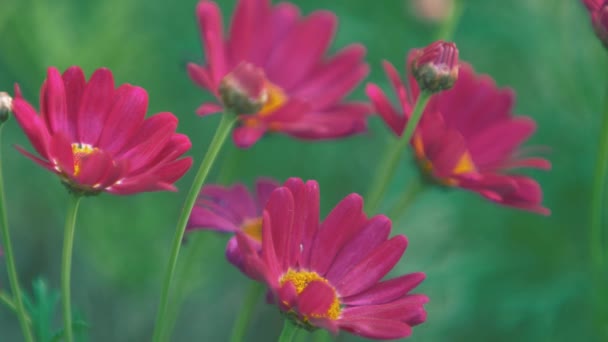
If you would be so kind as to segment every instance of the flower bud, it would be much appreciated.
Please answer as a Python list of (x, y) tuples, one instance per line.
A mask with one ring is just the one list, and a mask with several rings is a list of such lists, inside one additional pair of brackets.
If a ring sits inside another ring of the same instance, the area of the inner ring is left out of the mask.
[(437, 41), (422, 49), (417, 50), (410, 66), (411, 72), (416, 79), (421, 90), (427, 91), (433, 93), (449, 89), (453, 86), (458, 77), (458, 50), (455, 44), (442, 41)]
[(219, 92), (224, 106), (238, 114), (246, 114), (255, 113), (262, 109), (268, 98), (268, 92), (266, 88), (266, 78), (263, 70), (249, 63), (242, 62), (231, 72), (224, 77), (220, 83)]
[(9, 116), (12, 111), (12, 98), (8, 93), (4, 92), (0, 92), (0, 124), (5, 122), (9, 117)]

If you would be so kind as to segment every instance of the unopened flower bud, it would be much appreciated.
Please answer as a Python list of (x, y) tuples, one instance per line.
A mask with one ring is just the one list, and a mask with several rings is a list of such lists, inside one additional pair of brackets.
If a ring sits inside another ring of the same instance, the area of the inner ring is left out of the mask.
[(8, 93), (4, 92), (0, 92), (0, 123), (4, 123), (9, 117), (9, 116), (12, 111), (12, 98)]
[(449, 89), (453, 86), (458, 77), (459, 60), (458, 59), (458, 50), (455, 44), (442, 41), (437, 41), (422, 49), (417, 50), (410, 67), (412, 73), (418, 82), (419, 87), (423, 90), (433, 93)]
[(454, 10), (454, 0), (405, 0), (410, 2), (413, 12), (417, 17), (423, 20), (434, 23), (438, 23), (442, 22), (446, 20), (453, 14)]
[(264, 105), (268, 98), (268, 93), (266, 87), (266, 78), (263, 70), (249, 63), (244, 62), (240, 64), (231, 72), (224, 77), (220, 84), (219, 91), (223, 104), (229, 109), (238, 114), (248, 114), (258, 112)]

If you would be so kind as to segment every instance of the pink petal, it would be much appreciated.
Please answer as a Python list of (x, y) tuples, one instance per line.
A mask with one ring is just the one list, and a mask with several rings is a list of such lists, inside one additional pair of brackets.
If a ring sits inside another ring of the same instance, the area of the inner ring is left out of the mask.
[[(262, 231), (262, 244), (261, 257), (265, 264), (268, 271), (266, 275), (266, 279), (268, 286), (275, 289), (278, 285), (278, 276), (284, 272), (280, 265), (281, 261), (277, 258), (277, 254), (275, 250), (276, 243), (273, 240), (274, 230), (279, 230), (284, 227), (278, 226), (272, 222), (270, 214), (265, 210), (263, 214)], [(278, 189), (274, 191), (281, 190)]]
[(78, 117), (82, 99), (86, 85), (86, 82), (84, 74), (81, 68), (76, 66), (74, 66), (67, 69), (62, 76), (66, 94), (67, 112), (67, 120), (69, 128), (69, 133), (68, 137), (73, 141), (80, 141), (80, 137), (78, 135)]
[(36, 150), (41, 157), (48, 159), (48, 148), (51, 138), (46, 126), (40, 116), (38, 116), (34, 108), (21, 97), (16, 97), (13, 101), (13, 112), (19, 124), (27, 136), (35, 150)]
[(270, 4), (268, 0), (241, 0), (237, 2), (232, 21), (230, 32), (230, 38), (227, 45), (231, 60), (234, 65), (247, 60), (253, 51), (259, 48), (257, 42), (262, 42), (265, 37), (260, 37), (262, 26), (268, 19)]
[(276, 181), (268, 178), (259, 178), (256, 182), (255, 186), (256, 192), (256, 212), (261, 212), (265, 206), (271, 194), (279, 185)]
[(375, 284), (391, 270), (401, 258), (407, 246), (407, 240), (404, 236), (400, 235), (394, 237), (375, 248), (373, 252), (360, 262), (352, 267), (349, 271), (339, 282), (334, 284), (342, 297), (346, 297), (357, 294), (368, 289)]
[(227, 72), (225, 45), (223, 41), (223, 27), (221, 14), (219, 8), (215, 2), (203, 0), (199, 2), (196, 8), (197, 17), (200, 30), (200, 34), (208, 62), (213, 83), (217, 85), (222, 78)]
[(198, 85), (203, 88), (207, 90), (216, 96), (218, 96), (217, 87), (208, 68), (203, 67), (198, 65), (194, 63), (187, 63), (187, 71), (190, 78)]
[(280, 264), (281, 269), (286, 269), (295, 264), (296, 253), (299, 251), (299, 241), (292, 235), (297, 234), (294, 225), (294, 211), (300, 208), (294, 208), (294, 198), (292, 193), (286, 187), (280, 187), (272, 192), (265, 208), (265, 213), (268, 214), (272, 224), (272, 241), (273, 241), (277, 259)]
[(192, 165), (193, 161), (191, 157), (187, 157), (162, 165), (158, 170), (154, 172), (156, 174), (160, 181), (172, 184), (178, 180), (189, 170)]
[(249, 148), (254, 144), (264, 135), (266, 131), (266, 127), (261, 126), (251, 127), (245, 126), (241, 126), (234, 129), (233, 134), (233, 140), (236, 145), (241, 148)]
[(350, 319), (341, 319), (339, 323), (341, 328), (352, 333), (366, 338), (375, 339), (396, 339), (409, 337), (413, 331), (410, 326), (402, 322), (395, 320), (369, 318)]
[(336, 255), (343, 246), (354, 236), (361, 230), (366, 219), (363, 211), (363, 199), (357, 194), (350, 194), (341, 201), (330, 213), (321, 225), (316, 236), (310, 257), (310, 267), (321, 275), (325, 275), (329, 269)]
[(220, 105), (216, 103), (204, 103), (198, 107), (196, 111), (196, 114), (200, 116), (204, 116), (212, 114), (219, 113), (223, 112), (224, 108)]
[(68, 121), (68, 115), (66, 99), (66, 92), (63, 81), (59, 72), (56, 68), (50, 67), (47, 72), (46, 89), (42, 96), (44, 96), (44, 108), (41, 108), (41, 112), (45, 114), (48, 123), (48, 127), (51, 134), (56, 133), (66, 134), (68, 138), (72, 138), (70, 130), (70, 125)]
[(352, 266), (357, 264), (362, 260), (379, 245), (387, 240), (391, 229), (391, 222), (389, 218), (381, 214), (370, 219), (364, 226), (360, 232), (344, 245), (336, 257), (325, 277), (332, 283), (338, 283), (341, 278), (350, 270)]
[(118, 154), (117, 158), (130, 160), (130, 173), (137, 173), (140, 168), (144, 167), (154, 160), (170, 140), (177, 127), (177, 119), (172, 113), (159, 113), (146, 119), (140, 127), (138, 131)]
[(409, 295), (394, 301), (388, 303), (376, 305), (367, 305), (348, 307), (343, 311), (342, 316), (344, 319), (365, 318), (392, 319), (402, 321), (409, 325), (413, 325), (412, 320), (419, 321), (420, 315), (424, 310), (423, 305), (427, 303), (430, 300), (424, 295), (415, 294), (417, 295)]
[(118, 88), (114, 97), (114, 101), (110, 109), (102, 130), (97, 146), (105, 151), (112, 153), (116, 153), (121, 150), (124, 146), (133, 136), (143, 123), (148, 104), (148, 96), (146, 91), (142, 88), (125, 84)]
[(299, 10), (295, 5), (285, 2), (277, 4), (271, 11), (268, 18), (264, 20), (258, 18), (258, 23), (261, 27), (256, 44), (256, 48), (249, 51), (249, 59), (251, 63), (260, 67), (264, 67), (275, 47), (280, 44), (296, 25), (300, 16)]
[(80, 170), (79, 174), (73, 176), (79, 184), (90, 186), (95, 186), (103, 182), (105, 175), (114, 167), (112, 158), (106, 153), (102, 151), (98, 151), (80, 159)]
[(308, 17), (302, 21), (276, 46), (267, 63), (265, 69), (270, 80), (277, 84), (287, 91), (289, 91), (308, 74), (311, 69), (318, 63), (329, 46), (337, 24), (337, 20), (333, 13), (324, 11), (319, 11), (313, 13)]
[(316, 280), (309, 283), (306, 287), (299, 295), (297, 300), (298, 302), (298, 309), (299, 313), (306, 316), (321, 315), (326, 314), (335, 299), (335, 292), (333, 288), (325, 282)]
[(56, 169), (55, 170), (55, 165), (48, 162), (48, 161), (41, 159), (27, 151), (20, 146), (16, 145), (15, 148), (26, 157), (46, 169), (55, 173), (58, 173)]
[(192, 211), (187, 226), (187, 231), (202, 229), (209, 229), (224, 232), (235, 232), (241, 228), (235, 224), (235, 222), (212, 211), (206, 208), (195, 206)]
[(383, 65), (384, 70), (387, 77), (391, 83), (396, 93), (402, 108), (403, 113), (405, 118), (409, 118), (413, 109), (414, 104), (406, 88), (401, 79), (397, 70), (391, 63), (387, 61), (383, 61), (382, 65)]
[(357, 306), (366, 305), (383, 304), (404, 296), (422, 282), (425, 278), (425, 274), (420, 272), (408, 274), (392, 279), (378, 283), (369, 289), (356, 295), (345, 298), (342, 298), (342, 304), (351, 305)]
[(62, 133), (56, 133), (52, 138), (50, 146), (50, 153), (52, 161), (58, 164), (60, 169), (65, 173), (69, 175), (74, 175), (74, 158), (71, 143), (66, 136)]
[(111, 105), (113, 101), (114, 91), (114, 81), (111, 71), (102, 67), (94, 72), (85, 88), (78, 116), (78, 134), (80, 138), (79, 142), (96, 146)]
[(298, 264), (304, 268), (309, 268), (311, 255), (314, 247), (313, 242), (319, 228), (320, 210), (320, 195), (319, 186), (316, 181), (307, 181), (305, 184), (305, 198), (307, 215), (304, 216), (303, 221), (303, 231), (301, 236), (300, 253)]
[(399, 114), (394, 108), (381, 89), (376, 84), (368, 84), (366, 88), (366, 93), (373, 105), (376, 111), (393, 132), (395, 135), (400, 136), (404, 129), (406, 120), (404, 116)]

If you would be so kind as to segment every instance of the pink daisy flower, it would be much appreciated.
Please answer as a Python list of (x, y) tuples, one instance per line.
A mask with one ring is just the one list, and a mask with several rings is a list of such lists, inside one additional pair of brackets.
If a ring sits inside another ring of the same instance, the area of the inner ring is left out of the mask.
[(250, 238), (241, 232), (237, 233), (238, 245), (243, 257), (243, 264), (249, 275), (267, 285), (271, 296), (288, 318), (301, 327), (307, 329), (324, 328), (335, 333), (344, 330), (364, 337), (376, 339), (393, 339), (407, 337), (412, 333), (412, 326), (422, 323), (427, 318), (423, 306), (428, 300), (427, 296), (409, 293), (425, 278), (424, 273), (413, 273), (388, 280), (380, 281), (399, 261), (407, 246), (407, 239), (401, 235), (390, 238), (391, 221), (381, 214), (368, 219), (363, 211), (363, 200), (358, 194), (352, 194), (343, 199), (331, 212), (323, 222), (319, 224), (319, 191), (317, 182), (293, 178), (272, 192), (264, 211), (262, 226), (262, 247), (260, 252)]
[[(207, 62), (203, 66), (191, 63), (187, 66), (189, 74), (196, 84), (210, 92), (219, 100), (219, 89), (223, 79), (239, 66), (246, 65), (260, 69), (261, 80), (263, 84), (264, 104), (257, 113), (239, 116), (239, 126), (233, 131), (233, 139), (239, 147), (250, 147), (267, 132), (279, 132), (302, 139), (332, 139), (359, 133), (366, 129), (366, 119), (371, 109), (366, 103), (344, 102), (343, 98), (361, 82), (368, 72), (368, 65), (364, 62), (365, 48), (360, 45), (351, 45), (329, 58), (324, 57), (330, 45), (337, 26), (337, 19), (331, 12), (323, 11), (314, 12), (308, 16), (302, 17), (298, 8), (290, 3), (281, 3), (271, 7), (270, 0), (238, 0), (229, 33), (224, 37), (220, 10), (215, 2), (204, 0), (199, 2), (196, 11)], [(219, 102), (203, 103), (196, 111), (200, 116), (223, 111), (223, 106)]]
[[(515, 169), (524, 167), (550, 169), (550, 162), (542, 158), (523, 156), (519, 149), (521, 144), (533, 134), (536, 128), (535, 122), (530, 117), (512, 115), (515, 98), (514, 92), (507, 88), (498, 88), (493, 79), (486, 75), (477, 75), (469, 64), (461, 63), (458, 78), (453, 88), (433, 96), (427, 106), (411, 142), (416, 157), (425, 175), (445, 186), (461, 188), (475, 192), (489, 200), (504, 205), (548, 215), (550, 211), (542, 205), (542, 191), (538, 183), (530, 177), (510, 173)], [(392, 131), (400, 137), (419, 95), (419, 88), (413, 76), (408, 77), (409, 89), (404, 85), (392, 64), (385, 62), (384, 68), (396, 92), (401, 106), (400, 111), (394, 108), (382, 90), (376, 84), (368, 84), (366, 91), (376, 110)]]
[(175, 190), (173, 183), (183, 176), (192, 164), (191, 157), (179, 159), (191, 146), (188, 136), (175, 133), (178, 121), (172, 113), (160, 113), (145, 119), (148, 101), (145, 89), (127, 84), (115, 88), (112, 72), (103, 68), (95, 71), (87, 83), (80, 67), (70, 67), (62, 76), (56, 68), (49, 68), (47, 78), (42, 86), (40, 98), (40, 114), (23, 98), (19, 86), (15, 86), (16, 97), (13, 102), (13, 110), (16, 118), (38, 155), (32, 154), (17, 146), (19, 151), (43, 167), (56, 174), (74, 192), (85, 194), (95, 194), (105, 191), (110, 193), (124, 195), (147, 191)]
[[(251, 194), (245, 185), (237, 184), (230, 187), (226, 187), (219, 185), (206, 185), (201, 191), (198, 199), (193, 209), (186, 228), (188, 232), (204, 229), (230, 233), (243, 232), (257, 248), (261, 248), (262, 226), (262, 212), (271, 192), (279, 185), (275, 181), (267, 179), (259, 179), (255, 186), (255, 194)], [(235, 235), (229, 241), (226, 247), (226, 258), (234, 265), (243, 271), (242, 260)]]

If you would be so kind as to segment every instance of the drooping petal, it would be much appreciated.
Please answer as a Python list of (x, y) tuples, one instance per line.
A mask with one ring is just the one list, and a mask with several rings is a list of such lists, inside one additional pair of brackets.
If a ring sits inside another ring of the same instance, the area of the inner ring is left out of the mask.
[(342, 299), (342, 302), (348, 305), (358, 306), (365, 305), (383, 304), (394, 300), (403, 296), (420, 284), (425, 278), (425, 274), (419, 272), (404, 275), (399, 277), (381, 282), (375, 285), (366, 291), (360, 293), (353, 296), (347, 297)]
[(196, 8), (197, 17), (200, 30), (200, 34), (209, 64), (211, 78), (216, 86), (221, 79), (227, 72), (225, 45), (223, 35), (223, 30), (222, 17), (216, 2), (204, 0), (199, 2)]
[(49, 160), (49, 155), (48, 150), (51, 138), (51, 137), (43, 121), (40, 116), (38, 116), (35, 110), (30, 104), (20, 97), (16, 97), (13, 101), (13, 112), (19, 124), (27, 136), (32, 145), (41, 157)]
[(360, 336), (372, 339), (381, 339), (383, 340), (405, 338), (410, 336), (412, 332), (411, 327), (405, 323), (395, 320), (381, 319), (377, 319), (369, 317), (364, 318), (348, 319), (341, 319), (339, 323), (341, 328)]

